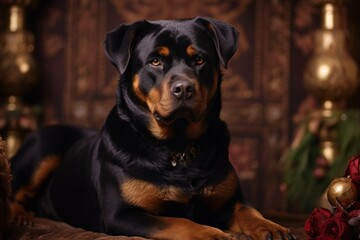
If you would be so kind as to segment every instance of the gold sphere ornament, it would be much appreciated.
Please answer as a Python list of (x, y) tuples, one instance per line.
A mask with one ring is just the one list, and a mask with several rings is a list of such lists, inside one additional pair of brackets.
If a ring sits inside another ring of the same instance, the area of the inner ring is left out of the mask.
[(341, 205), (345, 209), (352, 205), (358, 198), (358, 193), (355, 185), (352, 181), (350, 177), (340, 177), (342, 178), (337, 178), (332, 181), (328, 187), (327, 196), (329, 202), (333, 207), (337, 207), (337, 203)]

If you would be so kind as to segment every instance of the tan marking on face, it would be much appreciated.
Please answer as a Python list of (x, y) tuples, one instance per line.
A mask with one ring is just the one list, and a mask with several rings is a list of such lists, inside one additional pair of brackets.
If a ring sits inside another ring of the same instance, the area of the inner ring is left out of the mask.
[[(195, 91), (196, 93), (195, 97), (193, 101), (195, 106), (194, 109), (196, 109), (197, 113), (202, 115), (202, 114), (205, 110), (208, 102), (207, 95), (208, 95), (207, 91), (208, 91), (205, 86), (200, 86), (199, 82), (194, 82)], [(185, 130), (186, 132), (186, 136), (192, 139), (195, 139), (201, 136), (204, 131), (205, 131), (206, 127), (204, 122), (201, 119), (195, 122), (189, 122)]]
[(161, 98), (161, 91), (162, 90), (153, 88), (154, 89), (151, 89), (146, 99), (146, 102), (149, 109), (152, 113), (154, 113), (156, 109), (156, 104), (157, 106), (160, 102)]
[(139, 86), (140, 82), (140, 78), (138, 74), (136, 74), (133, 79), (133, 89), (135, 94), (141, 102), (145, 103), (147, 106), (149, 110), (149, 129), (156, 138), (161, 139), (165, 139), (170, 136), (170, 131), (169, 127), (160, 125), (156, 120), (153, 114), (156, 111), (160, 113), (158, 114), (165, 115), (166, 111), (162, 110), (164, 109), (158, 106), (161, 106), (162, 99), (164, 94), (162, 94), (163, 90), (161, 89), (155, 88), (151, 89), (148, 95), (146, 95), (141, 91)]
[(186, 54), (190, 57), (192, 57), (196, 55), (197, 51), (192, 45), (189, 45), (186, 49)]
[(193, 84), (194, 84), (195, 92), (196, 93), (194, 97), (194, 101), (195, 107), (199, 112), (203, 112), (205, 110), (204, 106), (206, 106), (207, 102), (207, 98), (206, 87), (200, 85), (198, 81), (194, 81)]
[(169, 80), (164, 80), (160, 88), (158, 89), (151, 90), (149, 94), (149, 102), (155, 106), (154, 110), (156, 110), (160, 115), (165, 116), (169, 115), (173, 110), (174, 104), (175, 106), (174, 97), (170, 90), (169, 84)]
[(170, 92), (168, 85), (168, 81), (164, 81), (161, 88), (153, 89), (150, 91), (148, 96), (146, 100), (147, 105), (150, 111), (149, 114), (150, 121), (149, 124), (149, 129), (156, 138), (161, 139), (165, 139), (171, 136), (173, 131), (172, 131), (171, 127), (164, 125), (160, 123), (155, 119), (154, 114), (156, 112), (163, 116), (168, 116), (173, 109), (174, 104), (174, 100)]
[(133, 78), (133, 89), (135, 94), (141, 102), (145, 103), (146, 101), (146, 97), (142, 91), (140, 89), (140, 78), (138, 74), (136, 74)]
[[(148, 128), (155, 137), (159, 139), (166, 139), (172, 136), (173, 132), (171, 125), (165, 125), (155, 119), (154, 114), (156, 112), (164, 117), (169, 116), (173, 112), (176, 100), (170, 90), (169, 84), (170, 80), (165, 80), (159, 88), (154, 88), (150, 90), (149, 94), (145, 97), (145, 101), (148, 107), (149, 111), (149, 124)], [(209, 89), (202, 85), (202, 86), (196, 81), (193, 82), (196, 94), (194, 95), (193, 102), (193, 108), (196, 109), (196, 113), (200, 116), (206, 109), (208, 101)], [(204, 131), (206, 127), (202, 121), (203, 120), (198, 119), (194, 122), (189, 122), (185, 130), (186, 134), (189, 138), (194, 139), (198, 138)]]
[(225, 179), (218, 184), (214, 186), (206, 187), (203, 191), (203, 195), (205, 199), (205, 201), (211, 209), (215, 210), (218, 209), (223, 206), (227, 200), (233, 196), (237, 190), (238, 186), (239, 187), (238, 183), (238, 179), (236, 174), (235, 171), (231, 171)]
[(209, 89), (203, 84), (198, 87), (199, 88), (198, 93), (197, 99), (198, 109), (202, 112), (204, 112), (206, 109), (210, 98), (209, 97)]
[(120, 188), (122, 195), (126, 201), (130, 204), (135, 206), (140, 207), (151, 213), (155, 214), (159, 213), (162, 209), (163, 203), (165, 201), (171, 201), (178, 202), (183, 204), (187, 204), (192, 196), (177, 188), (173, 187), (160, 187), (145, 181), (136, 179), (132, 179), (122, 184)]
[(209, 100), (214, 96), (218, 87), (218, 83), (219, 79), (218, 78), (218, 74), (216, 70), (214, 73), (214, 75), (213, 84), (210, 90), (209, 91)]
[(170, 55), (170, 50), (169, 48), (165, 46), (162, 46), (158, 48), (158, 53), (161, 55), (166, 57)]
[(169, 138), (172, 134), (172, 130), (170, 127), (162, 125), (157, 121), (152, 113), (149, 113), (150, 120), (149, 127), (148, 127), (151, 132), (155, 138), (156, 137), (158, 139), (165, 139)]

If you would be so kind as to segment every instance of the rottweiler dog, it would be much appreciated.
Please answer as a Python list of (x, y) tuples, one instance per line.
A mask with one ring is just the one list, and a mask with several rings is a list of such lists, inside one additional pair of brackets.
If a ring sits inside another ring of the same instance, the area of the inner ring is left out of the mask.
[(11, 205), (13, 221), (28, 223), (32, 220), (27, 210), (33, 211), (36, 215), (66, 222), (77, 227), (113, 235), (141, 236), (146, 238), (184, 240), (236, 239), (241, 232), (252, 239), (295, 239), (290, 230), (266, 219), (257, 211), (245, 203), (236, 174), (228, 158), (229, 134), (226, 124), (219, 118), (221, 107), (221, 64), (225, 67), (235, 52), (238, 32), (228, 24), (207, 17), (198, 17), (193, 19), (181, 20), (142, 21), (121, 25), (107, 35), (104, 45), (106, 55), (121, 75), (117, 90), (116, 104), (109, 114), (101, 131), (97, 132), (72, 126), (54, 126), (41, 129), (30, 136), (11, 162), (14, 175), (12, 201)]

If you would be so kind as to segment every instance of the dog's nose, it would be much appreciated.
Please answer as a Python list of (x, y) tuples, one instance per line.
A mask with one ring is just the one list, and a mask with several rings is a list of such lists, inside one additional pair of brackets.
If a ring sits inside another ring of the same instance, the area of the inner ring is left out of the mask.
[(171, 91), (175, 97), (176, 96), (179, 99), (188, 99), (192, 97), (194, 93), (195, 89), (192, 83), (186, 80), (178, 80), (171, 85)]

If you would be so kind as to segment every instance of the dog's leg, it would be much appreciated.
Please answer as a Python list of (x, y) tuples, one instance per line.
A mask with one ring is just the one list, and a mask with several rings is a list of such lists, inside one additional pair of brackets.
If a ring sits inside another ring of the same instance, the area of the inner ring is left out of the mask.
[(118, 213), (122, 215), (121, 219), (117, 218), (117, 221), (112, 221), (108, 219), (108, 224), (105, 224), (106, 231), (112, 235), (118, 235), (139, 236), (156, 240), (239, 240), (240, 234), (225, 232), (217, 228), (199, 224), (187, 219), (183, 218), (167, 217), (151, 215), (138, 209), (139, 210)]
[(160, 217), (158, 218), (164, 226), (161, 230), (154, 231), (149, 237), (160, 240), (221, 240), (232, 240), (239, 239), (237, 235), (231, 233), (227, 233), (221, 230), (216, 228), (195, 223), (187, 219), (182, 218)]
[(51, 155), (40, 161), (39, 165), (33, 174), (31, 180), (29, 184), (20, 188), (14, 195), (14, 199), (10, 202), (11, 216), (11, 221), (19, 225), (32, 225), (32, 214), (26, 211), (26, 207), (29, 202), (36, 196), (40, 188), (43, 184), (45, 182), (58, 166), (61, 158), (57, 155)]
[(289, 229), (281, 226), (269, 220), (264, 218), (258, 211), (253, 208), (246, 205), (240, 203), (236, 203), (234, 210), (234, 218), (229, 230), (237, 232), (244, 234), (252, 239), (277, 240), (284, 240), (286, 239), (291, 240), (296, 239), (291, 233)]

